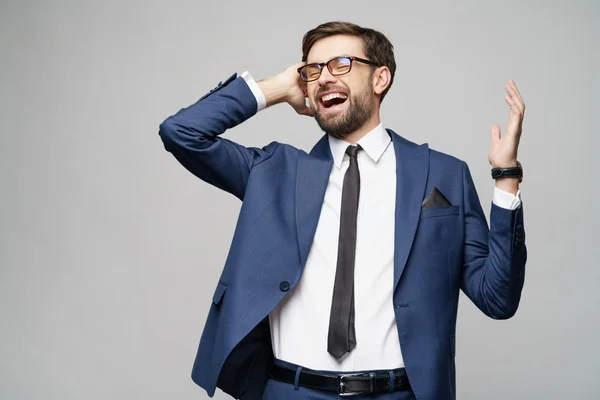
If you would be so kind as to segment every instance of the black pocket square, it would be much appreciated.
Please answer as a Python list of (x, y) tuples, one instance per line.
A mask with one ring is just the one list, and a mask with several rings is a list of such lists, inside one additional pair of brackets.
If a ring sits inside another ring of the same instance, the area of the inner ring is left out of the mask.
[(422, 205), (422, 209), (428, 208), (448, 206), (452, 205), (444, 195), (435, 187), (434, 187), (430, 194), (423, 200)]

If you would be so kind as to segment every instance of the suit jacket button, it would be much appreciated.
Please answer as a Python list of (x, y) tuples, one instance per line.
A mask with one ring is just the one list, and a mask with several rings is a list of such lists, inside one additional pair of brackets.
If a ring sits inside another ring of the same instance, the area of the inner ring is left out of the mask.
[(516, 226), (516, 234), (520, 236), (524, 233), (523, 225), (520, 225), (520, 224)]
[(280, 290), (284, 291), (284, 292), (289, 290), (290, 286), (290, 285), (288, 281), (282, 281), (279, 286), (280, 288)]

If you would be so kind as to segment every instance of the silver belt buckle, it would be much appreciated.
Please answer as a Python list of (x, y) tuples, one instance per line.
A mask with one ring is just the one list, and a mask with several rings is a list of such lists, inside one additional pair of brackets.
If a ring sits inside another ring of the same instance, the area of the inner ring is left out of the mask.
[[(338, 394), (343, 397), (355, 396), (365, 394), (370, 394), (374, 393), (375, 389), (375, 383), (376, 373), (356, 373), (354, 374), (342, 374), (338, 376)], [(346, 386), (347, 384), (346, 379), (353, 377), (369, 377), (369, 390), (353, 392), (346, 392), (347, 388)]]

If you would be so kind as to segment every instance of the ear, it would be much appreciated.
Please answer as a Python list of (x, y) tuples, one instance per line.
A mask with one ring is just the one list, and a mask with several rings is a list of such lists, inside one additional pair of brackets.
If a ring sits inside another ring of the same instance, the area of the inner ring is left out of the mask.
[(378, 67), (373, 73), (372, 81), (374, 93), (378, 95), (381, 95), (385, 89), (389, 86), (391, 78), (391, 74), (389, 68), (385, 66), (381, 67)]

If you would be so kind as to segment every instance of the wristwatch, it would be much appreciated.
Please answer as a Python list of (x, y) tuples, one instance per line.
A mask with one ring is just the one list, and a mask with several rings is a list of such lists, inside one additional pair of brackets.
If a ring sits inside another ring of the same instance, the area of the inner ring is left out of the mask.
[(523, 179), (523, 170), (520, 162), (517, 160), (517, 167), (509, 168), (492, 168), (491, 173), (493, 179), (504, 178), (519, 178), (519, 183), (521, 183)]

